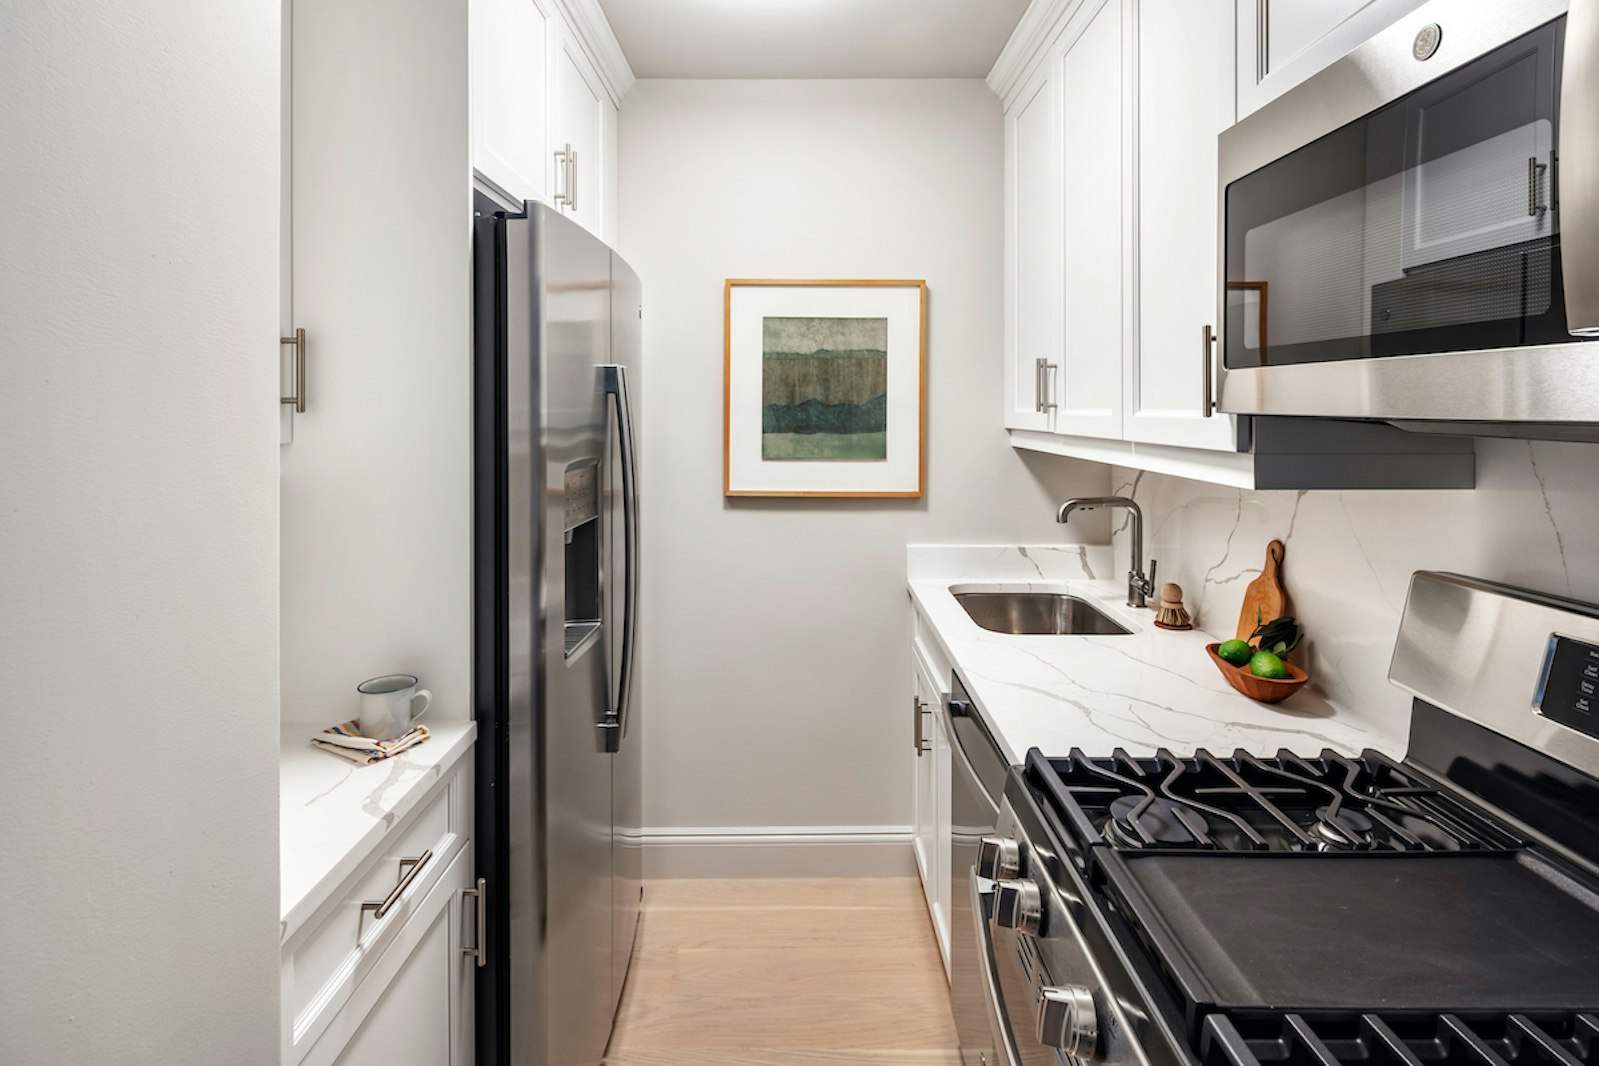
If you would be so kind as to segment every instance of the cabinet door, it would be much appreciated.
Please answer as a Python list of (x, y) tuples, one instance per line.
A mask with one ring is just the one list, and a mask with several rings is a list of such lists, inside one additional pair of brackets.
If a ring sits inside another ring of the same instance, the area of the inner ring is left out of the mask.
[(550, 40), (549, 16), (541, 0), (471, 0), (471, 67), (473, 166), (478, 177), (515, 200), (547, 200), (547, 77)]
[(1116, 439), (1122, 436), (1124, 308), (1123, 245), (1124, 157), (1123, 9), (1128, 0), (1091, 0), (1065, 32), (1060, 53), (1062, 254), (1061, 259), (1062, 360), (1056, 393), (1055, 432)]
[(951, 865), (952, 843), (951, 791), (952, 787), (952, 755), (949, 737), (945, 730), (942, 708), (932, 716), (932, 750), (928, 756), (932, 763), (934, 802), (933, 866), (936, 872), (933, 911), (933, 921), (947, 979), (951, 976), (952, 896), (952, 876)]
[(935, 790), (934, 760), (931, 756), (931, 726), (938, 709), (936, 686), (928, 677), (919, 655), (913, 649), (911, 679), (911, 713), (913, 717), (913, 848), (929, 910), (933, 911), (938, 888), (935, 851), (936, 816), (937, 802)]
[(1216, 358), (1204, 343), (1204, 326), (1216, 327), (1218, 242), (1217, 137), (1233, 120), (1233, 0), (1135, 0), (1136, 182), (1134, 295), (1137, 327), (1126, 366), (1125, 440), (1236, 451), (1234, 419), (1225, 415), (1204, 416), (1204, 360)]
[(339, 1066), (383, 1066), (404, 1061), (450, 1063), (449, 964), (450, 943), (447, 908), (435, 916), (418, 945), (336, 1061)]
[(1237, 117), (1244, 117), (1293, 86), (1299, 84), (1420, 5), (1426, 0), (1236, 0), (1237, 46)]
[[(290, 244), (292, 324), (307, 330), (307, 412), (295, 416), (294, 444), (280, 452), (280, 665), (282, 706), (295, 712), (349, 704), (350, 677), (370, 677), (373, 662), (402, 662), (421, 674), (443, 715), (471, 706), (472, 527), (460, 517), (470, 512), (473, 437), (471, 257), (466, 200), (471, 173), (467, 57), (470, 30), (465, 6), (431, 0), (294, 0), (290, 36)], [(398, 522), (383, 500), (426, 500)]]
[[(562, 26), (555, 49), (553, 87), (555, 101), (552, 126), (552, 197), (560, 196), (558, 205), (566, 214), (603, 239), (610, 236), (605, 232), (607, 181), (607, 170), (612, 164), (606, 151), (615, 110), (580, 42)], [(557, 152), (570, 152), (574, 155), (568, 163), (555, 158)]]
[[(475, 976), (473, 959), (462, 952), (475, 934), (473, 912), (463, 894), (473, 876), (473, 850), (469, 843), (456, 856), (443, 876), (428, 893), (372, 972), (367, 976), (333, 1024), (306, 1056), (307, 1066), (331, 1062), (339, 1066), (386, 1066), (406, 1062), (470, 1066), (475, 1056), (473, 999)], [(339, 1021), (352, 1014), (360, 1018), (352, 1034)]]
[(1060, 370), (1059, 207), (1060, 164), (1057, 65), (1046, 61), (1025, 86), (1005, 117), (1005, 338), (1005, 425), (1013, 429), (1051, 430), (1053, 414), (1045, 405), (1046, 377), (1051, 388)]

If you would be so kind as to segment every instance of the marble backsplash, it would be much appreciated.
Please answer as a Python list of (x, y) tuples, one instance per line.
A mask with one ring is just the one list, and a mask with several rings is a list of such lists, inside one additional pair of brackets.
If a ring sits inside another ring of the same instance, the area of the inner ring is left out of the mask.
[[(1222, 638), (1232, 636), (1246, 585), (1260, 572), (1267, 543), (1275, 537), (1287, 545), (1282, 574), (1290, 608), (1307, 630), (1306, 644), (1296, 656), (1328, 698), (1407, 727), (1410, 697), (1388, 684), (1387, 671), (1411, 573), (1421, 569), (1452, 571), (1599, 603), (1599, 445), (1480, 439), (1477, 445), (1477, 489), (1466, 491), (1246, 491), (1117, 467), (1112, 470), (1113, 493), (1133, 496), (1145, 510), (1145, 555), (1159, 560), (1158, 582), (1178, 582), (1199, 625)], [(1114, 529), (1116, 568), (1124, 572), (1129, 539), (1125, 518)]]

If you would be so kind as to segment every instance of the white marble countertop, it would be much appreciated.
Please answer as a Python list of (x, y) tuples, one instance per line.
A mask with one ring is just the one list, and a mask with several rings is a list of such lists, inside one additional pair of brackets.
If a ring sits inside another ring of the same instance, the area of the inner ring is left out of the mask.
[(378, 845), (383, 838), (472, 747), (477, 733), (475, 721), (429, 720), (430, 740), (390, 759), (364, 767), (312, 747), (309, 737), (326, 727), (320, 724), (286, 723), (281, 728), (280, 795), (280, 942), (285, 942), (329, 895)]
[[(1071, 546), (1021, 547), (909, 547), (908, 589), (1011, 763), (1022, 763), (1029, 748), (1037, 747), (1049, 755), (1066, 755), (1074, 746), (1091, 755), (1105, 755), (1118, 746), (1137, 756), (1165, 747), (1182, 756), (1202, 747), (1221, 754), (1241, 748), (1260, 755), (1284, 749), (1312, 756), (1326, 747), (1352, 754), (1368, 747), (1402, 757), (1407, 739), (1393, 727), (1331, 702), (1311, 684), (1277, 705), (1261, 704), (1233, 690), (1206, 654), (1205, 644), (1221, 639), (1201, 630), (1167, 631), (1153, 626), (1154, 610), (1127, 608), (1125, 580), (1102, 580), (1112, 570), (1106, 548)], [(986, 631), (973, 622), (951, 593), (952, 586), (963, 592), (1014, 589), (1066, 592), (1086, 599), (1135, 632), (1116, 636), (1017, 636)]]

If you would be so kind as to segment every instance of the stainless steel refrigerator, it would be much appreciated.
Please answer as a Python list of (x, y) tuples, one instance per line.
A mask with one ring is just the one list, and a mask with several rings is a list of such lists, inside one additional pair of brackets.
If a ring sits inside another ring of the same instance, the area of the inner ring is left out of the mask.
[(595, 1066), (604, 1053), (630, 959), (642, 895), (638, 838), (641, 784), (636, 714), (638, 503), (637, 459), (641, 298), (639, 279), (618, 255), (575, 223), (540, 204), (509, 214), (479, 195), (474, 219), (475, 473), (475, 713), (478, 721), (476, 855), (487, 898), (486, 956), (478, 973), (478, 1062), (519, 1066)]

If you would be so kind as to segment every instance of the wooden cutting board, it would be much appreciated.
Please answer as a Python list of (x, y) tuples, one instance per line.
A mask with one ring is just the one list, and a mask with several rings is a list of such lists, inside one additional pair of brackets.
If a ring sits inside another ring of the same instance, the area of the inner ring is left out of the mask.
[(1236, 636), (1240, 640), (1248, 640), (1259, 624), (1272, 621), (1285, 613), (1286, 598), (1281, 581), (1281, 566), (1285, 553), (1285, 546), (1281, 541), (1272, 540), (1267, 547), (1266, 558), (1261, 575), (1247, 586), (1241, 609)]

